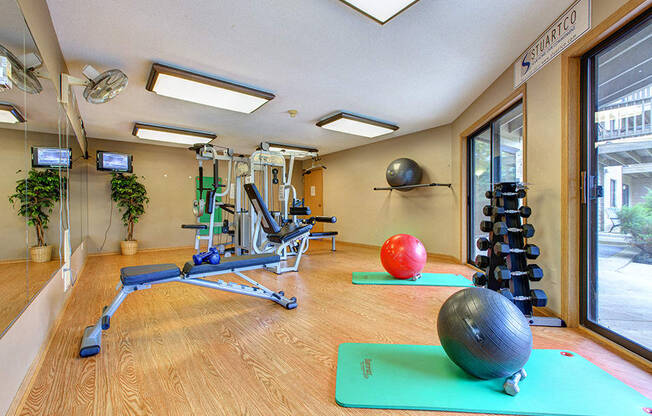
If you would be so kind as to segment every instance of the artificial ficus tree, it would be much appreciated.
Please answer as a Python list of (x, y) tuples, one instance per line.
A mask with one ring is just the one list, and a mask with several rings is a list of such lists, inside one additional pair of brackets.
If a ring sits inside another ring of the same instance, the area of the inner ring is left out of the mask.
[(126, 241), (134, 241), (133, 235), (134, 233), (134, 226), (145, 211), (145, 206), (149, 201), (145, 186), (139, 181), (139, 177), (135, 174), (113, 173), (111, 181), (111, 199), (117, 203), (117, 205), (122, 212), (122, 221), (127, 230)]
[(9, 202), (15, 207), (19, 202), (18, 214), (26, 218), (29, 226), (34, 226), (36, 233), (37, 242), (36, 246), (42, 247), (47, 245), (45, 232), (48, 228), (49, 222), (49, 217), (53, 210), (55, 203), (66, 197), (67, 183), (66, 177), (60, 177), (59, 173), (55, 170), (50, 169), (44, 170), (39, 170), (31, 169), (26, 178), (18, 180), (15, 193), (9, 196)]

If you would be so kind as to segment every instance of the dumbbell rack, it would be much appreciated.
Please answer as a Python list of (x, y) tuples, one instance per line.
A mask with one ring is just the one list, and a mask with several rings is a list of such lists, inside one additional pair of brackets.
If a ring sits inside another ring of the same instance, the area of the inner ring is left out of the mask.
[[(538, 257), (538, 247), (531, 245), (526, 245), (524, 235), (531, 237), (534, 233), (534, 227), (522, 224), (521, 217), (528, 218), (531, 210), (527, 207), (519, 207), (520, 200), (526, 197), (526, 185), (515, 182), (502, 182), (494, 185), (493, 190), (485, 193), (492, 203), (482, 211), (487, 215), (491, 215), (491, 221), (483, 221), (481, 230), (489, 233), (488, 239), (478, 239), (478, 249), (487, 250), (487, 256), (480, 255), (476, 257), (476, 265), (485, 271), (476, 273), (473, 278), (474, 285), (497, 291), (509, 299), (521, 310), (532, 326), (542, 326), (565, 327), (565, 322), (559, 318), (534, 316), (533, 306), (546, 306), (547, 298), (544, 291), (540, 289), (530, 289), (530, 280), (537, 281), (543, 277), (541, 269), (535, 265), (528, 266), (527, 259)], [(508, 227), (502, 233), (496, 227)], [(506, 248), (510, 253), (499, 253)]]

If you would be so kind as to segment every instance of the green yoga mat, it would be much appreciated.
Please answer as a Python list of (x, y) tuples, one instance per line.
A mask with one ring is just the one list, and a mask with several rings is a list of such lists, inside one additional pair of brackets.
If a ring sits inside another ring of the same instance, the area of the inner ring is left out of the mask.
[(462, 287), (468, 287), (473, 286), (469, 280), (460, 275), (440, 273), (423, 273), (421, 277), (414, 281), (406, 279), (405, 280), (393, 278), (389, 273), (383, 272), (353, 272), (352, 280), (354, 284), (381, 285), (399, 285), (422, 286), (439, 286)]
[(529, 376), (520, 383), (520, 393), (513, 397), (504, 393), (502, 386), (504, 379), (482, 380), (470, 376), (449, 360), (441, 346), (381, 344), (344, 343), (339, 346), (335, 396), (337, 404), (346, 407), (429, 410), (508, 414), (584, 416), (591, 415), (615, 416), (620, 415), (645, 415), (643, 408), (652, 408), (652, 401), (621, 382), (579, 355), (558, 350), (534, 350), (525, 368)]

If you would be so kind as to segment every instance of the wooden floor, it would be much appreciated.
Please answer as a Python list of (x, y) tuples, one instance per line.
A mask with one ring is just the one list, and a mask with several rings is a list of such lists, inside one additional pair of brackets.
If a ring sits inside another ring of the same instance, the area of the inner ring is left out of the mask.
[[(42, 365), (18, 409), (20, 415), (329, 415), (422, 415), (426, 412), (341, 408), (334, 402), (337, 350), (339, 343), (352, 342), (438, 344), (435, 326), (437, 312), (443, 301), (460, 288), (388, 286), (352, 286), (350, 272), (380, 270), (377, 250), (342, 245), (332, 254), (327, 245), (313, 241), (310, 255), (303, 258), (301, 273), (288, 273), (279, 277), (266, 271), (249, 272), (251, 276), (273, 289), (282, 289), (299, 300), (299, 308), (289, 311), (267, 301), (177, 283), (165, 285), (130, 295), (112, 320), (110, 330), (104, 333), (101, 354), (84, 360), (78, 357), (80, 338), (84, 328), (98, 319), (101, 308), (113, 298), (120, 268), (131, 265), (171, 262), (181, 264), (193, 253), (189, 250), (147, 252), (129, 258), (115, 255), (90, 258), (76, 286)], [(645, 395), (652, 398), (652, 376), (571, 329), (534, 327), (535, 348), (561, 348), (576, 351)], [(460, 273), (468, 277), (473, 271), (464, 266), (430, 261), (425, 270)]]

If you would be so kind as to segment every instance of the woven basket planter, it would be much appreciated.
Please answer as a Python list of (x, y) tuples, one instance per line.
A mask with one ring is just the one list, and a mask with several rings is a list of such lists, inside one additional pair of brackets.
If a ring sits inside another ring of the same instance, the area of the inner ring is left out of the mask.
[(138, 249), (138, 242), (136, 241), (121, 241), (120, 243), (122, 256), (123, 255), (134, 255), (137, 253)]
[(33, 262), (40, 263), (49, 262), (52, 258), (52, 246), (34, 246), (29, 249), (30, 257)]

